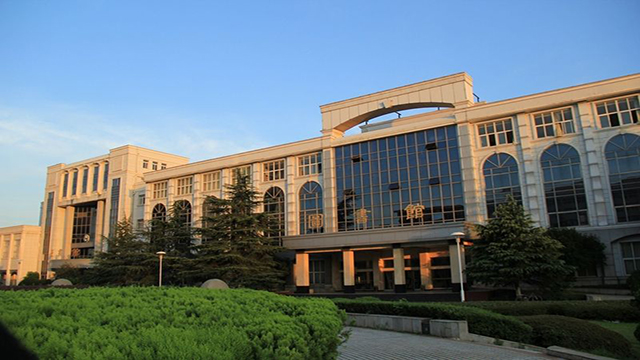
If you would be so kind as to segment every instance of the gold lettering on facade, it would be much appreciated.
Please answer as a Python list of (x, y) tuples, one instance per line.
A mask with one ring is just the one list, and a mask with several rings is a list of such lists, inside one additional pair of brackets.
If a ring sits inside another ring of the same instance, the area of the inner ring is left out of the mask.
[(312, 229), (319, 229), (323, 227), (323, 214), (314, 214), (308, 216), (308, 220), (309, 228)]
[(422, 219), (424, 215), (424, 212), (425, 206), (417, 204), (416, 205), (410, 204), (405, 208), (405, 210), (407, 215), (406, 219), (408, 220), (417, 219)]

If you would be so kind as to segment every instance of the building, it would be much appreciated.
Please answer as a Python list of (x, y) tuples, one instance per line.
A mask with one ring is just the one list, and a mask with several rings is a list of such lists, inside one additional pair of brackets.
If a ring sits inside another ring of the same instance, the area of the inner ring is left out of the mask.
[[(320, 106), (323, 132), (320, 137), (209, 160), (175, 166), (143, 174), (146, 185), (144, 220), (165, 216), (169, 207), (178, 206), (193, 224), (204, 214), (203, 202), (206, 196), (225, 197), (223, 189), (240, 173), (251, 176), (254, 187), (264, 196), (264, 209), (278, 219), (284, 246), (295, 252), (294, 283), (298, 292), (317, 291), (393, 290), (399, 292), (418, 289), (460, 288), (459, 264), (451, 233), (465, 230), (468, 224), (485, 222), (509, 193), (519, 200), (538, 225), (576, 227), (579, 231), (596, 234), (606, 246), (607, 264), (603, 274), (600, 269), (583, 269), (579, 275), (582, 283), (618, 282), (640, 266), (640, 105), (640, 73), (491, 103), (475, 101), (471, 76), (460, 73)], [(367, 124), (379, 116), (414, 109), (434, 110), (388, 121)], [(345, 136), (346, 131), (364, 123), (361, 134)]]
[(39, 226), (22, 225), (16, 226), (0, 228), (0, 272), (2, 275), (2, 285), (16, 285), (25, 277), (28, 272), (39, 272), (41, 248), (41, 229)]
[(147, 172), (159, 171), (166, 168), (187, 163), (187, 158), (134, 146), (127, 145), (110, 150), (108, 154), (69, 164), (59, 164), (48, 167), (41, 223), (42, 227), (40, 266), (38, 270), (43, 277), (51, 277), (51, 271), (65, 264), (78, 267), (85, 267), (89, 265), (95, 251), (105, 250), (104, 238), (112, 233), (117, 222), (129, 218), (135, 226), (140, 226), (144, 216), (145, 188), (143, 174)]

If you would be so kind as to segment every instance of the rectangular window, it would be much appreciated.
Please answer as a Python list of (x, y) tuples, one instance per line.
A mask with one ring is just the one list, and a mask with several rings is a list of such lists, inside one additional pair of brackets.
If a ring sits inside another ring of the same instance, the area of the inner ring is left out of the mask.
[(138, 197), (138, 206), (144, 206), (145, 204), (145, 194), (139, 194)]
[(111, 198), (110, 220), (109, 225), (109, 236), (114, 236), (117, 225), (118, 219), (119, 208), (120, 190), (120, 178), (112, 179)]
[(326, 277), (325, 260), (309, 260), (309, 279), (311, 284), (324, 284), (326, 281)]
[(542, 138), (558, 136), (568, 134), (575, 133), (575, 129), (571, 107), (554, 111), (537, 114), (534, 115), (535, 129), (537, 138)]
[(64, 175), (63, 186), (62, 195), (63, 197), (67, 197), (68, 185), (69, 177), (69, 173), (65, 173)]
[(252, 179), (251, 174), (251, 165), (247, 165), (245, 166), (238, 167), (231, 169), (232, 179), (232, 183), (236, 183), (238, 178), (241, 176), (245, 176), (248, 177), (250, 183)]
[(152, 196), (153, 194), (153, 199), (157, 199), (166, 198), (167, 196), (167, 181), (162, 181), (164, 182), (154, 183), (153, 185), (153, 189)]
[(149, 160), (143, 160), (142, 164), (142, 168), (144, 169), (148, 169), (149, 167)]
[(144, 219), (138, 219), (136, 224), (137, 230), (143, 230), (144, 228)]
[(167, 168), (167, 164), (163, 163), (161, 163), (161, 170), (163, 170)]
[(109, 167), (109, 163), (105, 163), (104, 169), (103, 180), (103, 189), (107, 190), (108, 185)]
[(10, 243), (10, 241), (8, 237), (5, 237), (6, 240), (3, 243), (2, 255), (2, 259), (7, 260), (9, 259)]
[(93, 180), (93, 184), (92, 191), (95, 192), (98, 190), (98, 186), (99, 178), (100, 167), (99, 165), (95, 165), (94, 167)]
[(88, 178), (89, 168), (87, 167), (86, 166), (83, 170), (82, 189), (82, 193), (86, 194), (88, 191)]
[(152, 170), (158, 170), (158, 162), (154, 161), (153, 163), (152, 161)]
[(318, 174), (322, 173), (322, 153), (318, 151), (318, 153), (300, 156), (298, 158), (298, 176), (304, 176)]
[(219, 191), (220, 189), (220, 173), (221, 172), (218, 171), (214, 172), (203, 174), (203, 190), (204, 192), (215, 191)]
[(73, 175), (72, 186), (72, 195), (76, 195), (78, 182), (78, 171), (74, 171)]
[(93, 241), (95, 237), (95, 229), (97, 210), (97, 205), (91, 205), (89, 206), (77, 206), (74, 211), (72, 234), (72, 243), (77, 244), (89, 243)]
[(480, 138), (481, 147), (488, 147), (513, 143), (514, 137), (511, 119), (505, 119), (477, 125)]
[(285, 160), (277, 160), (274, 161), (263, 163), (263, 181), (267, 182), (270, 181), (274, 181), (284, 179), (285, 175)]
[(193, 191), (193, 177), (189, 176), (190, 177), (186, 177), (177, 179), (177, 196), (191, 194)]
[(634, 241), (630, 242), (624, 242), (620, 243), (622, 250), (622, 256), (626, 274), (630, 275), (637, 270), (640, 270), (640, 241)]
[(596, 104), (597, 115), (600, 121), (601, 128), (615, 127), (633, 124), (637, 124), (640, 117), (640, 107), (637, 96), (633, 96), (631, 97), (623, 98), (597, 103)]

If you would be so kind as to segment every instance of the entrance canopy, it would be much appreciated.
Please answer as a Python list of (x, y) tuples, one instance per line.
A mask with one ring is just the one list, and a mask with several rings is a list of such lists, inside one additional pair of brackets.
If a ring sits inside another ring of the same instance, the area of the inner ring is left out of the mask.
[(387, 114), (399, 111), (419, 108), (442, 107), (456, 108), (470, 106), (473, 102), (473, 88), (471, 76), (463, 72), (456, 74), (366, 95), (321, 106), (324, 134), (336, 134), (341, 136), (344, 132), (368, 120)]

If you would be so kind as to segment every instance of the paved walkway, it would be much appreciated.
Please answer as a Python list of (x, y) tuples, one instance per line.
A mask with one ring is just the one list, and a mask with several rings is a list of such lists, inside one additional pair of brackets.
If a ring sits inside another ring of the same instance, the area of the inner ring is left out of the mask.
[(361, 328), (350, 327), (351, 334), (347, 342), (339, 348), (339, 360), (382, 360), (391, 359), (398, 360), (439, 359), (471, 360), (530, 359), (555, 359), (555, 358), (534, 352), (497, 346), (486, 345), (427, 336)]

